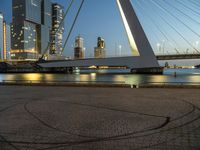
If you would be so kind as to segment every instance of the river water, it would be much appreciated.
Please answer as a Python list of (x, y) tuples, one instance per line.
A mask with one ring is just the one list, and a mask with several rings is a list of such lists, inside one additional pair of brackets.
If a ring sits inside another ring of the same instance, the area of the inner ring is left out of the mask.
[[(130, 75), (129, 70), (100, 70), (96, 71), (92, 70), (82, 71), (71, 74), (61, 74), (39, 73), (32, 73), (4, 74), (0, 74), (0, 81), (7, 80), (22, 80), (43, 81), (58, 81), (73, 82), (80, 83), (78, 82), (99, 83), (120, 83), (133, 84), (152, 83), (156, 82), (163, 83), (167, 82), (180, 83), (189, 83), (200, 84), (200, 69), (168, 69), (166, 70), (165, 70), (163, 75), (149, 75), (135, 74), (131, 74)], [(176, 72), (176, 77), (174, 76), (174, 72)]]

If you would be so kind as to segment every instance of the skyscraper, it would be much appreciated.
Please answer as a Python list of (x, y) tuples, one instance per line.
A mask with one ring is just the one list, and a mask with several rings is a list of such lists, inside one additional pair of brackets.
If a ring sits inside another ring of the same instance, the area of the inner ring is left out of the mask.
[(52, 26), (51, 39), (52, 37), (51, 42), (52, 40), (51, 46), (51, 50), (50, 54), (51, 54), (59, 56), (62, 54), (63, 38), (64, 26), (64, 22), (62, 22), (62, 20), (64, 16), (64, 10), (63, 6), (60, 5), (56, 3), (55, 3), (53, 4), (52, 5)]
[(80, 35), (76, 37), (75, 42), (74, 55), (74, 59), (84, 59), (85, 57), (85, 51), (84, 44), (84, 40)]
[(48, 0), (13, 0), (12, 3), (13, 15), (13, 19), (11, 29), (12, 38), (11, 36), (12, 43), (11, 46), (12, 50), (11, 51), (11, 55), (12, 59), (21, 59), (25, 60), (30, 59), (37, 59), (46, 48), (50, 40), (51, 18), (51, 2)]
[(4, 51), (5, 55), (4, 57), (7, 57), (4, 59), (9, 60), (10, 60), (11, 56), (10, 57), (11, 45), (11, 36), (10, 25), (6, 24), (6, 23), (5, 21), (4, 28), (4, 33), (5, 31), (4, 38), (4, 44), (6, 44), (6, 50)]
[[(40, 54), (43, 54), (48, 46), (50, 41), (50, 36), (51, 32), (50, 34), (52, 27), (52, 4), (50, 0), (42, 0), (41, 3), (41, 25), (38, 25), (39, 31), (38, 37), (39, 41), (39, 47), (38, 45), (40, 52)], [(47, 51), (47, 54), (49, 54), (49, 51)]]
[(6, 21), (5, 23), (3, 15), (4, 14), (0, 13), (0, 58), (1, 60), (5, 60), (9, 57), (10, 45), (10, 25), (6, 24)]
[(105, 50), (105, 42), (103, 38), (99, 37), (97, 39), (97, 47), (95, 47), (94, 52), (94, 57), (97, 58), (105, 58), (106, 53)]
[(3, 15), (4, 14), (0, 13), (0, 59), (3, 60), (3, 41), (4, 43), (3, 38)]
[(5, 60), (11, 59), (10, 58), (10, 50), (11, 46), (10, 48), (11, 41), (10, 32), (10, 25), (6, 24), (6, 23), (4, 20), (3, 27), (3, 55), (2, 59)]

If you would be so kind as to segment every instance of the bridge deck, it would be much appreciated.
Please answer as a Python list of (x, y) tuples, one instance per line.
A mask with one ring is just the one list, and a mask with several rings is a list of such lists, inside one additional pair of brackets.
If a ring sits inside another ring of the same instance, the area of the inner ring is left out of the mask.
[(169, 60), (184, 59), (200, 59), (200, 54), (176, 54), (172, 55), (158, 55), (156, 56), (157, 60)]

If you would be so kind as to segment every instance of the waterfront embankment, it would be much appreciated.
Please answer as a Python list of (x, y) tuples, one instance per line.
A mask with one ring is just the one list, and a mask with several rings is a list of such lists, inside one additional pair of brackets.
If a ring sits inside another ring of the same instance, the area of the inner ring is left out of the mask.
[(197, 88), (200, 89), (200, 83), (196, 82), (195, 83), (191, 82), (149, 82), (137, 84), (129, 84), (125, 82), (119, 82), (99, 81), (101, 82), (94, 81), (88, 82), (90, 81), (85, 81), (79, 82), (81, 81), (76, 82), (72, 81), (49, 81), (31, 80), (2, 80), (0, 83), (1, 86), (55, 86), (74, 87), (93, 87), (110, 88), (108, 87), (117, 88), (189, 88), (195, 88), (193, 89)]

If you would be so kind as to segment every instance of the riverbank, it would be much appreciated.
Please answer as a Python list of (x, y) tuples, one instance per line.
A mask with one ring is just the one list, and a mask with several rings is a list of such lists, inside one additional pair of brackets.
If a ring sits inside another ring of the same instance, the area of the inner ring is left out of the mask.
[(84, 150), (92, 149), (99, 150), (121, 149), (125, 150), (134, 149), (141, 149), (172, 150), (179, 149), (194, 150), (200, 148), (200, 126), (200, 96), (199, 89), (144, 89), (110, 88), (64, 87), (59, 87), (21, 86), (0, 86), (0, 138), (0, 148), (9, 150), (16, 149), (52, 149), (61, 150), (65, 149)]
[(31, 81), (16, 80), (18, 81), (7, 80), (9, 81), (4, 81), (0, 82), (0, 86), (44, 86), (49, 87), (47, 86), (52, 86), (57, 87), (55, 86), (71, 87), (100, 87), (104, 88), (108, 87), (119, 88), (136, 88), (136, 85), (132, 85), (126, 84), (122, 82), (113, 83), (109, 82), (78, 82), (62, 81)]
[[(187, 86), (192, 86), (192, 87), (200, 85), (200, 70), (198, 69), (169, 69), (165, 71), (163, 75), (155, 75), (135, 74), (126, 73), (128, 72), (125, 70), (100, 70), (97, 72), (90, 72), (90, 69), (86, 72), (78, 72), (71, 74), (63, 74), (41, 73), (18, 73), (0, 74), (0, 83), (3, 82), (3, 84), (10, 84), (19, 85), (23, 84), (28, 85), (55, 85), (60, 85), (79, 84), (83, 85), (82, 84), (95, 86), (95, 84), (101, 84), (106, 85), (111, 84), (120, 84), (123, 86), (129, 85), (127, 86), (129, 87), (133, 86), (134, 87), (143, 87), (147, 85), (153, 89), (152, 85), (155, 87), (168, 87), (172, 85), (174, 87), (179, 86), (183, 87)], [(176, 76), (174, 76), (174, 72), (176, 72)]]

